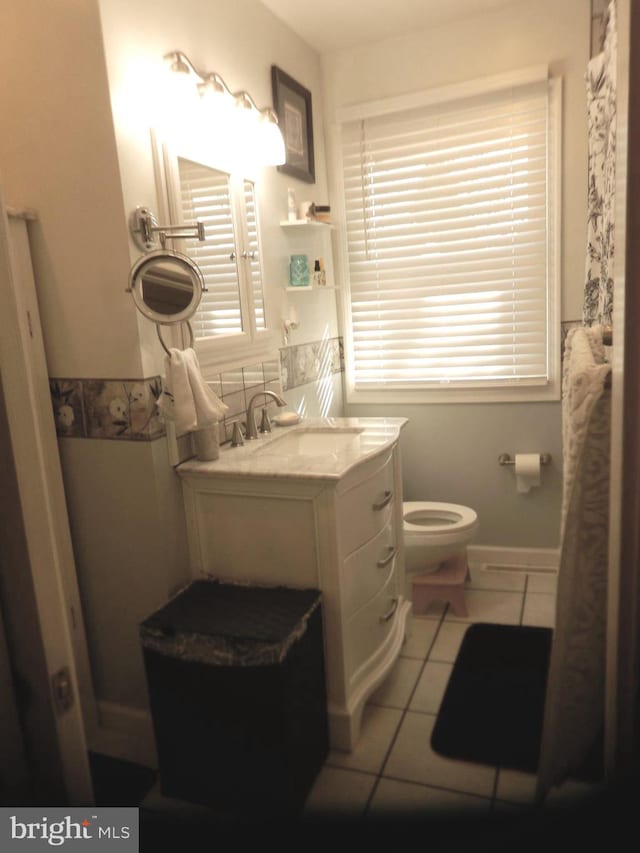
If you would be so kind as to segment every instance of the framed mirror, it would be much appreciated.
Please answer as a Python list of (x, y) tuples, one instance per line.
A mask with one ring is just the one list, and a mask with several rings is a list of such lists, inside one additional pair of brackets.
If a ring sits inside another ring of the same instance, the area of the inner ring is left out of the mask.
[(215, 364), (221, 359), (258, 358), (276, 344), (275, 331), (269, 326), (259, 218), (259, 205), (257, 181), (235, 171), (234, 158), (219, 156), (210, 140), (181, 136), (177, 141), (153, 129), (151, 135), (160, 219), (180, 228), (196, 221), (203, 223), (205, 240), (181, 239), (176, 248), (194, 261), (204, 274), (205, 292), (191, 323), (201, 364)]
[(193, 317), (200, 304), (205, 287), (202, 272), (191, 258), (172, 250), (156, 250), (148, 253), (140, 258), (133, 266), (130, 272), (128, 289), (132, 294), (136, 307), (148, 319), (156, 323), (166, 325), (183, 322)]

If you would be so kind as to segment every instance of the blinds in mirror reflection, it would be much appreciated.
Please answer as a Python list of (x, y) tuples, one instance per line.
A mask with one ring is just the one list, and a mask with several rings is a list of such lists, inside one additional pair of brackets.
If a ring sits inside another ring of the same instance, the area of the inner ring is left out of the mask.
[(185, 251), (198, 265), (202, 272), (207, 290), (203, 295), (199, 309), (191, 322), (196, 339), (238, 333), (243, 331), (240, 299), (237, 252), (231, 189), (228, 175), (201, 164), (178, 157), (178, 167), (182, 216), (183, 222), (203, 221), (205, 228), (205, 240), (201, 242), (194, 240), (185, 240)]

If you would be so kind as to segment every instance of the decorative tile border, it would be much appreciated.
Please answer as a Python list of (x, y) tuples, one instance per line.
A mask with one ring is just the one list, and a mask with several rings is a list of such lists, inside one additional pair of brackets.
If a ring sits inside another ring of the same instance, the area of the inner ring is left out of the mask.
[(344, 371), (344, 356), (343, 341), (342, 337), (336, 337), (314, 342), (280, 348), (280, 369), (283, 391), (325, 378), (332, 374)]
[[(61, 437), (140, 441), (150, 441), (164, 436), (167, 431), (155, 405), (162, 389), (162, 378), (157, 376), (149, 379), (86, 379), (50, 378), (49, 382), (57, 435)], [(279, 359), (245, 366), (207, 377), (208, 384), (228, 407), (224, 421), (219, 425), (220, 443), (231, 440), (234, 421), (246, 422), (246, 411), (251, 398), (261, 390), (270, 390), (280, 394), (289, 389), (344, 371), (343, 338), (332, 338), (320, 341), (282, 348)], [(275, 402), (265, 399), (258, 408), (267, 407), (271, 414), (277, 409)]]
[(150, 441), (164, 436), (167, 432), (155, 405), (161, 391), (161, 377), (157, 376), (149, 379), (78, 379), (50, 378), (49, 383), (57, 436), (63, 437), (142, 441)]

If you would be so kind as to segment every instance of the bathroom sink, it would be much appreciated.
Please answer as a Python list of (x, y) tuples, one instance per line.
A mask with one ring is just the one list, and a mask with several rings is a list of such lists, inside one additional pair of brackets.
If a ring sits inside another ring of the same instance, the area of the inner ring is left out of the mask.
[(348, 428), (344, 429), (330, 429), (316, 430), (312, 429), (296, 430), (275, 438), (262, 448), (262, 452), (270, 455), (293, 456), (313, 456), (339, 453), (346, 450), (354, 450), (359, 447), (361, 428)]

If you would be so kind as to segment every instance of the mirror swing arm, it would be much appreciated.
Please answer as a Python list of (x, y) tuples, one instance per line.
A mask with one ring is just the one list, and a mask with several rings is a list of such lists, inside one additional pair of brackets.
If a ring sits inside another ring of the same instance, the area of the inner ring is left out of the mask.
[(147, 251), (156, 248), (158, 241), (153, 237), (157, 232), (161, 247), (165, 248), (167, 239), (183, 239), (190, 238), (197, 239), (201, 242), (205, 240), (204, 223), (198, 220), (192, 225), (159, 225), (155, 216), (147, 207), (139, 206), (131, 213), (129, 225), (131, 233), (135, 243), (140, 249)]
[[(194, 226), (158, 226), (155, 216), (148, 208), (138, 207), (131, 215), (129, 224), (134, 243), (146, 253), (136, 261), (130, 271), (126, 292), (130, 292), (137, 308), (145, 317), (155, 323), (159, 341), (165, 352), (170, 355), (169, 349), (162, 338), (161, 327), (185, 323), (189, 333), (189, 347), (194, 347), (194, 334), (189, 320), (197, 311), (203, 292), (207, 291), (201, 270), (190, 257), (165, 247), (167, 238), (182, 239), (190, 237), (204, 241), (204, 224), (198, 221)], [(158, 242), (153, 238), (155, 233), (159, 234), (162, 249), (154, 249)]]

